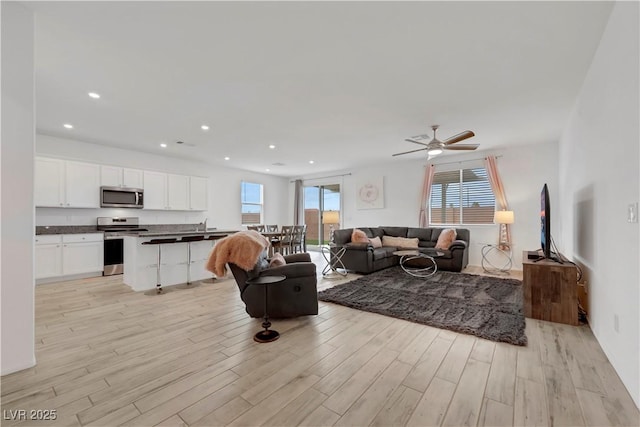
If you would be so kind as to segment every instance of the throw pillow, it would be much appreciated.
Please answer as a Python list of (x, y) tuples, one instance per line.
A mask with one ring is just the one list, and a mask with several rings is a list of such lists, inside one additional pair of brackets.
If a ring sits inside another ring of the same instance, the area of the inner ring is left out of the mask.
[(400, 248), (418, 248), (419, 242), (419, 238), (408, 238), (389, 236), (386, 235), (382, 237), (382, 246), (388, 246)]
[(382, 242), (380, 238), (381, 237), (375, 237), (370, 239), (369, 240), (369, 241), (373, 248), (381, 248), (382, 246)]
[(270, 258), (269, 267), (270, 268), (284, 265), (286, 264), (286, 260), (284, 259), (283, 255), (279, 253), (275, 253), (271, 259)]
[(357, 243), (369, 243), (369, 239), (364, 231), (361, 230), (357, 228), (353, 230), (351, 237), (351, 241)]
[(455, 229), (444, 229), (440, 234), (436, 243), (435, 248), (438, 249), (447, 250), (451, 244), (456, 238), (457, 234)]

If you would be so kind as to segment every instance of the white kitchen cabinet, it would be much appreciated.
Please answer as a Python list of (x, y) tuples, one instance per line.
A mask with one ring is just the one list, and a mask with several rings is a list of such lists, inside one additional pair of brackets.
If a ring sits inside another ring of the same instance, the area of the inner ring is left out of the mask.
[(123, 171), (123, 179), (122, 183), (123, 187), (143, 189), (143, 171), (136, 169), (123, 168), (122, 173)]
[(168, 174), (167, 179), (167, 202), (168, 204), (167, 209), (174, 210), (189, 210), (189, 177), (184, 175), (180, 175)]
[(165, 173), (149, 171), (144, 171), (144, 209), (164, 210), (167, 209), (167, 174)]
[(61, 276), (62, 274), (62, 235), (47, 235), (45, 236), (36, 236), (35, 243), (35, 279), (38, 279)]
[(102, 234), (100, 240), (87, 238), (86, 241), (77, 241), (75, 238), (76, 235), (69, 235), (69, 237), (74, 237), (74, 239), (69, 241), (65, 241), (67, 235), (63, 235), (63, 267), (62, 269), (63, 275), (70, 275), (103, 271), (103, 245)]
[(190, 176), (190, 191), (189, 204), (190, 210), (203, 211), (208, 210), (208, 178)]
[(88, 233), (84, 234), (46, 235), (37, 235), (35, 241), (35, 279), (45, 279), (91, 273), (102, 273), (104, 266), (104, 246), (102, 233)]
[(100, 195), (99, 191), (100, 183), (100, 170), (99, 165), (89, 163), (70, 161), (65, 161), (65, 179), (66, 207), (95, 208), (100, 208)]
[(124, 168), (115, 166), (101, 165), (100, 169), (101, 177), (101, 186), (136, 188), (143, 188), (143, 170)]
[(189, 176), (163, 173), (159, 172), (144, 171), (144, 195), (145, 199), (144, 204), (144, 209), (163, 210), (189, 210)]
[(36, 206), (47, 207), (63, 207), (65, 203), (64, 192), (64, 160), (40, 157), (36, 157), (35, 162), (35, 176), (34, 181), (35, 190), (34, 197)]
[(99, 198), (100, 176), (100, 167), (96, 164), (41, 157), (37, 157), (35, 163), (35, 206), (40, 207), (63, 207), (86, 208), (98, 208), (100, 204)]

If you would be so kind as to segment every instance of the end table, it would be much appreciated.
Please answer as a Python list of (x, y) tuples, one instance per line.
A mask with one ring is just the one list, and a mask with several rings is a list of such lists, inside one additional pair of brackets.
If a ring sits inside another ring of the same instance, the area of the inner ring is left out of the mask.
[[(346, 251), (346, 247), (340, 247), (338, 250), (336, 245), (323, 245), (321, 248), (321, 252), (323, 256), (327, 263), (327, 265), (323, 269), (321, 274), (325, 277), (330, 278), (332, 274), (334, 275), (347, 276), (347, 272), (345, 267), (341, 259), (344, 255)], [(342, 269), (344, 271), (339, 271), (338, 268)]]
[[(486, 244), (482, 249), (482, 259), (481, 264), (484, 271), (490, 273), (496, 274), (497, 273), (508, 273), (512, 267), (512, 252), (511, 245), (507, 243), (502, 243), (497, 245), (491, 244)], [(489, 257), (496, 258), (492, 261)], [(500, 263), (500, 266), (493, 263)]]
[(268, 315), (268, 286), (273, 283), (283, 282), (287, 276), (277, 275), (279, 276), (260, 276), (247, 280), (247, 285), (259, 285), (263, 286), (265, 290), (264, 301), (265, 304), (264, 309), (264, 314), (262, 326), (265, 330), (257, 333), (253, 336), (255, 341), (261, 343), (271, 342), (277, 340), (280, 336), (278, 332), (274, 330), (268, 330), (271, 325)]

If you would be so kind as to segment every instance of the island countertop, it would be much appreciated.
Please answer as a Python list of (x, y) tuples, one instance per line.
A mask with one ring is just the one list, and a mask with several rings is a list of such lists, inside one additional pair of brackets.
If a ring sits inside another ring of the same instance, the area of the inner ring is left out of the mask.
[(157, 231), (142, 231), (137, 233), (136, 237), (140, 238), (159, 237), (166, 237), (177, 236), (181, 237), (186, 236), (201, 236), (208, 237), (215, 236), (226, 237), (226, 236), (237, 232), (237, 230), (223, 230), (211, 229), (206, 231), (184, 230), (177, 230), (173, 231), (169, 230)]

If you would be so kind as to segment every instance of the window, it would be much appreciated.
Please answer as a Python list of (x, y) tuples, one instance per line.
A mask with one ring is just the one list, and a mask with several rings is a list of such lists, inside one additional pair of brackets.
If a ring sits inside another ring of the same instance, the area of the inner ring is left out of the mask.
[(241, 210), (242, 224), (258, 224), (262, 223), (263, 205), (263, 185), (261, 184), (245, 182), (241, 182)]
[(495, 210), (495, 198), (488, 177), (486, 169), (482, 167), (440, 172), (434, 174), (431, 190), (429, 217), (431, 224), (492, 224)]

